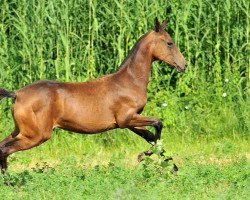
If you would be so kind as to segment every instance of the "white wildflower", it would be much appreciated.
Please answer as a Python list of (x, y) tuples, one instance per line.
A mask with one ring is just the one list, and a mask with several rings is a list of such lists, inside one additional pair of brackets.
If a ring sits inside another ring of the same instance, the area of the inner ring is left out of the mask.
[(157, 144), (158, 146), (162, 146), (162, 140), (157, 140)]
[(229, 81), (229, 79), (225, 79), (225, 83), (228, 83)]
[(162, 105), (163, 107), (167, 107), (168, 104), (167, 103), (163, 103)]
[(185, 108), (187, 111), (189, 108), (189, 106), (186, 105)]
[(227, 95), (227, 93), (225, 92), (221, 95), (224, 97), (228, 96)]

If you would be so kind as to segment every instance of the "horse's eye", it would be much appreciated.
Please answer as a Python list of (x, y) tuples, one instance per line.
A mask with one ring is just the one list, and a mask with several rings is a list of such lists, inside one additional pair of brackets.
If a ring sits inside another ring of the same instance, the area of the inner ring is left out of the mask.
[(167, 42), (167, 45), (171, 47), (173, 44), (173, 42)]

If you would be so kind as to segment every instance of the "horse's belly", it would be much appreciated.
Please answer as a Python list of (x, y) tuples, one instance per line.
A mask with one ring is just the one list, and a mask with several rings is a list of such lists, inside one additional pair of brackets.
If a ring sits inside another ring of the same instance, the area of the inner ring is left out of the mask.
[(90, 134), (100, 133), (102, 132), (116, 128), (116, 126), (114, 123), (113, 125), (105, 126), (91, 127), (77, 126), (79, 127), (75, 126), (66, 125), (62, 126), (59, 126), (59, 128), (61, 128), (65, 130), (79, 133)]
[(90, 134), (97, 133), (105, 131), (116, 128), (117, 127), (115, 121), (113, 120), (109, 120), (109, 121), (97, 119), (86, 118), (82, 118), (82, 120), (78, 118), (79, 119), (73, 118), (68, 119), (64, 118), (66, 119), (60, 119), (60, 120), (56, 125), (56, 127), (62, 128), (62, 129), (75, 132), (82, 133)]

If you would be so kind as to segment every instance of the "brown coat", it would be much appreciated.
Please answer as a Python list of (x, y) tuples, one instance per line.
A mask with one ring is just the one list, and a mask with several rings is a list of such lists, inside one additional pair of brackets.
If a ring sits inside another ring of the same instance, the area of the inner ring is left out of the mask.
[[(151, 117), (147, 117), (140, 115), (147, 101), (147, 87), (149, 79), (151, 65), (154, 60), (161, 60), (173, 66), (179, 71), (185, 70), (186, 65), (186, 61), (172, 40), (168, 33), (164, 31), (165, 21), (162, 25), (156, 19), (155, 26), (155, 30), (149, 32), (142, 36), (136, 43), (127, 57), (124, 61), (119, 69), (115, 72), (97, 79), (85, 82), (71, 82), (67, 83), (47, 80), (38, 81), (18, 90), (13, 93), (0, 88), (0, 98), (7, 96), (15, 98), (12, 110), (13, 116), (15, 123), (15, 128), (11, 135), (0, 142), (0, 168), (4, 171), (7, 167), (7, 157), (14, 152), (31, 148), (40, 144), (47, 140), (51, 137), (53, 128), (58, 127), (63, 129), (81, 133), (93, 134), (116, 128), (128, 128), (149, 142), (155, 142), (160, 138), (162, 126), (161, 120)], [(154, 134), (147, 130), (144, 126), (151, 126), (155, 127), (156, 133)]]

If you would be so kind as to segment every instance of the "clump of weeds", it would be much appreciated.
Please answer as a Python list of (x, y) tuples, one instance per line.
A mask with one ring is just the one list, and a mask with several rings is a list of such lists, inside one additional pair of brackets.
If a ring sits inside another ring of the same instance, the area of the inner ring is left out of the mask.
[(149, 178), (153, 176), (157, 176), (162, 175), (160, 176), (166, 177), (177, 174), (178, 168), (175, 164), (172, 157), (167, 156), (165, 155), (165, 151), (163, 148), (163, 140), (158, 140), (156, 144), (154, 144), (151, 146), (151, 150), (153, 153), (153, 155), (151, 157), (147, 156), (146, 155), (142, 162), (143, 175), (145, 178)]

